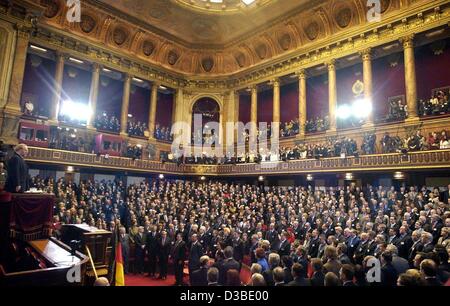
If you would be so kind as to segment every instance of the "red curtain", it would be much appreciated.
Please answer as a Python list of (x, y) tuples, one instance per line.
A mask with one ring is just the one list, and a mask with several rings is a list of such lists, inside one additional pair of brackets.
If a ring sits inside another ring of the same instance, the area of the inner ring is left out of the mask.
[(168, 127), (170, 128), (172, 124), (173, 104), (174, 94), (172, 93), (164, 93), (158, 92), (157, 106), (156, 115), (156, 123), (163, 127)]
[(445, 87), (450, 86), (450, 73), (449, 69), (450, 65), (450, 39), (447, 39), (444, 49), (442, 54), (435, 55), (433, 51), (436, 47), (432, 45), (426, 45), (415, 49), (416, 69), (417, 91), (419, 99), (431, 99), (431, 91), (436, 88)]
[(273, 116), (273, 89), (269, 89), (271, 90), (267, 90), (259, 92), (258, 93), (258, 97), (257, 118), (257, 122), (265, 122), (269, 123), (272, 122)]
[(139, 121), (148, 124), (149, 111), (150, 107), (150, 100), (151, 92), (149, 88), (144, 88), (136, 85), (132, 85), (132, 89), (130, 95), (129, 113), (132, 115), (135, 121)]
[(358, 79), (363, 83), (362, 64), (360, 63), (355, 65), (341, 69), (337, 70), (336, 74), (337, 80), (336, 79), (337, 91), (337, 105), (350, 104), (355, 100), (355, 95), (352, 90), (354, 84)]
[(281, 122), (287, 122), (292, 120), (298, 118), (299, 110), (299, 89), (298, 82), (294, 82), (292, 83), (281, 86), (280, 91), (280, 113), (281, 119), (280, 117)]
[(106, 112), (108, 116), (114, 116), (120, 119), (121, 115), (121, 111), (123, 95), (123, 91), (124, 83), (122, 80), (118, 80), (108, 77), (102, 74), (100, 77), (97, 107), (96, 114), (100, 114)]
[(328, 114), (328, 75), (325, 73), (318, 76), (312, 77), (307, 79), (306, 97), (307, 101), (307, 118), (312, 119), (318, 117), (323, 117)]
[(403, 51), (392, 55), (376, 59), (372, 62), (373, 82), (372, 84), (373, 88), (373, 111), (375, 120), (385, 118), (389, 108), (388, 98), (405, 94), (405, 81), (404, 72)]
[(250, 115), (251, 109), (251, 96), (248, 94), (240, 94), (239, 97), (239, 121), (245, 124), (247, 124), (251, 119), (251, 113)]

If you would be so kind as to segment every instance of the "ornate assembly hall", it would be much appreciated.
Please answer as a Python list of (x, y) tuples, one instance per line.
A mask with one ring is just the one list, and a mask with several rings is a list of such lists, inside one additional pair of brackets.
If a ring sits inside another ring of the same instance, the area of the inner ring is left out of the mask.
[(47, 286), (171, 286), (191, 289), (177, 297), (181, 301), (196, 301), (195, 287), (254, 287), (255, 299), (267, 300), (272, 286), (394, 287), (449, 286), (450, 217), (450, 1), (439, 0), (0, 0), (0, 287)]

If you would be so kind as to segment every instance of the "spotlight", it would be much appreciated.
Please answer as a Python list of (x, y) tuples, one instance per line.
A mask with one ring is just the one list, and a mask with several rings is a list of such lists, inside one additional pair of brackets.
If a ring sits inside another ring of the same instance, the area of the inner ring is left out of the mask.
[(67, 168), (67, 172), (73, 172), (74, 170), (73, 166), (68, 166)]
[(201, 180), (203, 181), (207, 179), (206, 178), (205, 176), (201, 176), (200, 179)]
[(352, 111), (349, 105), (345, 104), (340, 106), (337, 109), (336, 115), (339, 119), (343, 119), (344, 120), (350, 117)]
[(312, 174), (307, 174), (306, 179), (308, 181), (313, 181), (313, 179), (314, 179)]
[(264, 177), (263, 176), (259, 176), (258, 179), (258, 181), (262, 182), (263, 180), (264, 182)]
[(345, 175), (345, 179), (348, 180), (352, 180), (353, 178), (353, 174), (351, 173), (346, 173)]
[(70, 100), (65, 100), (62, 104), (61, 110), (61, 114), (68, 117), (73, 120), (86, 121), (91, 117), (91, 110), (87, 104), (81, 103), (77, 103)]
[(164, 175), (163, 174), (159, 174), (159, 179), (164, 179)]
[(394, 179), (401, 180), (405, 178), (405, 174), (402, 172), (398, 171), (393, 173), (395, 174), (393, 175)]
[(368, 99), (361, 99), (355, 101), (352, 108), (353, 109), (352, 112), (356, 118), (365, 118), (369, 116), (372, 111), (372, 104), (370, 100)]

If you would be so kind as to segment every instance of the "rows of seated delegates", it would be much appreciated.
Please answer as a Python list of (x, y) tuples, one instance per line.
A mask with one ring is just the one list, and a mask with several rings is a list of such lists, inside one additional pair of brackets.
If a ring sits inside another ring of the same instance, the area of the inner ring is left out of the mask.
[[(83, 181), (78, 184), (62, 179), (57, 180), (34, 177), (31, 184), (36, 188), (55, 192), (58, 201), (54, 211), (54, 236), (59, 237), (59, 225), (85, 223), (99, 228), (112, 230), (116, 225), (120, 226), (125, 273), (141, 274), (153, 278), (167, 278), (168, 265), (173, 265), (177, 285), (183, 285), (183, 269), (187, 264), (190, 285), (311, 286), (440, 286), (449, 280), (450, 224), (450, 185), (442, 188), (427, 186), (371, 186), (322, 187), (314, 189), (310, 186), (260, 186), (219, 181), (149, 180), (127, 186), (120, 181)], [(379, 264), (379, 278), (373, 278), (366, 275), (375, 262)], [(251, 277), (243, 279), (243, 269), (250, 270)]]

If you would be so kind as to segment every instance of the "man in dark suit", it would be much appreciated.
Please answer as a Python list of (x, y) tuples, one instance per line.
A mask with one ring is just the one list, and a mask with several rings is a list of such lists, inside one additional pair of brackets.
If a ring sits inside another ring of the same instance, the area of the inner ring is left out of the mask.
[(190, 282), (191, 286), (207, 286), (208, 284), (208, 274), (209, 262), (210, 258), (206, 255), (205, 255), (200, 258), (200, 268), (194, 271), (190, 275)]
[(282, 237), (280, 243), (280, 245), (278, 253), (280, 257), (285, 256), (289, 256), (291, 251), (291, 245), (288, 240), (289, 236), (289, 234), (288, 232), (284, 232), (281, 236)]
[(167, 237), (167, 233), (164, 229), (157, 241), (158, 249), (158, 262), (160, 275), (159, 273), (159, 279), (161, 279), (165, 280), (167, 277), (167, 273), (168, 257), (170, 252), (171, 242), (169, 238)]
[(348, 264), (344, 264), (341, 269), (339, 273), (340, 273), (340, 278), (343, 284), (343, 286), (355, 286), (354, 281), (353, 283), (354, 273), (354, 269), (352, 265)]
[(284, 286), (286, 285), (284, 281), (285, 279), (285, 273), (282, 267), (275, 267), (277, 268), (273, 269), (273, 276), (274, 286)]
[(421, 262), (420, 267), (420, 271), (421, 273), (424, 277), (425, 283), (429, 286), (441, 286), (442, 284), (438, 278), (437, 275), (437, 267), (434, 261), (430, 259), (426, 259)]
[(294, 280), (288, 283), (287, 286), (311, 286), (310, 280), (302, 276), (305, 274), (305, 269), (301, 264), (295, 263), (294, 263), (291, 270)]
[(408, 253), (410, 249), (413, 244), (413, 242), (411, 238), (408, 234), (407, 232), (407, 228), (405, 226), (401, 226), (399, 230), (399, 236), (395, 244), (398, 250), (398, 255), (403, 258), (407, 259), (408, 257)]
[(218, 268), (214, 267), (210, 267), (208, 270), (207, 275), (208, 286), (220, 286), (218, 282), (219, 275), (219, 271)]
[(240, 235), (239, 233), (235, 231), (233, 234), (233, 238), (232, 242), (233, 246), (233, 250), (234, 254), (233, 255), (234, 259), (240, 263), (241, 263), (244, 257), (244, 242), (241, 240)]
[(324, 286), (324, 280), (325, 276), (323, 272), (323, 264), (320, 258), (313, 258), (311, 261), (313, 271), (314, 271), (312, 276), (311, 279), (311, 285), (314, 286)]
[(189, 260), (188, 264), (189, 272), (189, 276), (194, 271), (200, 268), (200, 259), (204, 254), (203, 248), (202, 247), (198, 240), (197, 234), (193, 234), (191, 237), (191, 245), (189, 255)]
[(119, 237), (121, 245), (122, 254), (124, 266), (124, 273), (128, 275), (129, 268), (129, 264), (130, 244), (130, 238), (128, 234), (126, 234), (126, 230), (125, 227), (120, 227), (119, 231)]
[(381, 276), (381, 282), (382, 286), (392, 287), (396, 286), (397, 282), (398, 274), (396, 269), (395, 268), (392, 263), (392, 259), (393, 257), (391, 252), (387, 251), (383, 252), (381, 257), (382, 261)]
[(408, 252), (408, 261), (411, 267), (415, 266), (413, 265), (414, 259), (417, 253), (422, 251), (423, 247), (423, 245), (422, 245), (419, 233), (417, 231), (413, 231), (412, 236), (411, 235), (413, 243), (411, 247)]
[(23, 193), (29, 189), (28, 180), (28, 167), (24, 160), (28, 153), (28, 149), (27, 145), (23, 144), (18, 144), (14, 149), (14, 155), (8, 160), (7, 165), (7, 170), (8, 174), (5, 186), (5, 190), (12, 193)]
[(434, 248), (434, 246), (432, 242), (433, 238), (432, 234), (428, 232), (423, 232), (421, 236), (421, 241), (423, 246), (422, 251), (422, 252), (427, 253), (432, 252)]
[(141, 275), (144, 271), (144, 261), (145, 253), (146, 241), (146, 237), (144, 234), (144, 227), (140, 226), (138, 230), (138, 234), (135, 237), (135, 251), (136, 263), (135, 272)]
[(318, 255), (319, 245), (320, 241), (318, 236), (318, 232), (317, 229), (313, 229), (311, 236), (312, 235), (309, 242), (308, 255), (312, 258), (316, 258)]
[(156, 268), (158, 251), (158, 243), (159, 235), (157, 231), (156, 230), (156, 225), (152, 225), (149, 232), (147, 232), (146, 239), (146, 244), (148, 255), (148, 263), (149, 277), (154, 277), (156, 272)]
[(450, 203), (449, 202), (450, 196), (450, 183), (447, 187), (447, 191), (446, 189), (445, 191), (441, 193), (441, 201), (445, 203), (446, 204)]
[(273, 223), (272, 222), (269, 226), (269, 230), (266, 232), (265, 239), (269, 241), (271, 250), (276, 251), (278, 250), (279, 244), (279, 235), (275, 228), (275, 224)]
[(224, 258), (223, 265), (223, 272), (225, 277), (223, 279), (225, 285), (227, 281), (226, 276), (228, 271), (234, 269), (238, 271), (240, 271), (241, 266), (239, 262), (236, 261), (233, 257), (233, 249), (230, 245), (224, 249), (225, 260)]
[(184, 262), (186, 258), (186, 244), (183, 240), (182, 237), (183, 235), (180, 231), (176, 236), (176, 241), (173, 248), (172, 253), (172, 258), (174, 265), (175, 280), (176, 279), (175, 285), (182, 285), (183, 283), (183, 274)]

